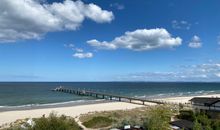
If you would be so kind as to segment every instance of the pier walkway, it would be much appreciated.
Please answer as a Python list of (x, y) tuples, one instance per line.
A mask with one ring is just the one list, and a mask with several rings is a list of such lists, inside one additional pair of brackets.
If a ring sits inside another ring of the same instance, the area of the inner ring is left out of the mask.
[(147, 103), (164, 104), (167, 104), (164, 102), (155, 100), (147, 99), (142, 99), (130, 97), (118, 95), (104, 93), (91, 91), (82, 89), (72, 89), (61, 87), (59, 87), (52, 90), (54, 91), (67, 93), (74, 94), (81, 96), (89, 96), (99, 99), (103, 99), (114, 100), (126, 102), (137, 104), (140, 104), (145, 105)]

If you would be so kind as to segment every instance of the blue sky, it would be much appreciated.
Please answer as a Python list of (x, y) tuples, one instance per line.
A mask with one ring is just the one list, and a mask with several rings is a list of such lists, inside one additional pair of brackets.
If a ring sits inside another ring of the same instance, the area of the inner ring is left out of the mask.
[(220, 20), (220, 1), (216, 0), (209, 1), (205, 0), (139, 0), (135, 1), (127, 0), (83, 0), (79, 1), (63, 0), (18, 0), (16, 1), (0, 0), (0, 80), (3, 81), (220, 81), (220, 30), (219, 26)]

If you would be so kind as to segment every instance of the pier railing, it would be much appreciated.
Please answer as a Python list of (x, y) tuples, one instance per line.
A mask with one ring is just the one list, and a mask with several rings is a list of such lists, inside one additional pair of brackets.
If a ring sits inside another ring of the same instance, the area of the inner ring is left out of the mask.
[(111, 94), (99, 92), (91, 91), (92, 90), (78, 89), (73, 89), (61, 87), (59, 87), (52, 90), (55, 91), (67, 93), (74, 94), (81, 96), (89, 96), (100, 99), (100, 98), (103, 99), (114, 100), (126, 102), (137, 104), (147, 105), (147, 103), (163, 104), (167, 104), (166, 102), (157, 100), (149, 99), (142, 99), (131, 97), (124, 96), (120, 95)]

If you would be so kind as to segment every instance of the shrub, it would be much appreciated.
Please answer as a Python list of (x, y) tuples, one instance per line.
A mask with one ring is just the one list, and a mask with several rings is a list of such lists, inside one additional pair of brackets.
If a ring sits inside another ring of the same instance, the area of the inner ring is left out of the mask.
[(88, 128), (101, 128), (110, 126), (113, 122), (113, 120), (107, 117), (97, 116), (99, 117), (94, 117), (90, 120), (85, 122), (83, 122), (83, 125)]
[(213, 129), (214, 130), (220, 130), (220, 120), (214, 120), (211, 125), (211, 126)]
[(194, 122), (193, 130), (202, 130), (202, 126), (196, 119)]
[(53, 113), (51, 113), (48, 118), (42, 117), (38, 119), (35, 120), (35, 124), (33, 128), (30, 130), (81, 130), (81, 129), (78, 125), (73, 118), (70, 118), (63, 115), (59, 117), (55, 114)]
[(179, 115), (178, 116), (179, 119), (183, 119), (191, 121), (194, 121), (195, 119), (195, 115), (193, 111), (191, 110), (181, 110)]
[(196, 118), (198, 121), (199, 122), (204, 126), (210, 126), (211, 125), (211, 121), (206, 114), (202, 113), (200, 115), (199, 113), (196, 117)]
[(170, 128), (169, 121), (170, 123), (171, 115), (171, 110), (167, 107), (163, 106), (159, 106), (154, 108), (149, 111), (149, 117), (147, 119), (147, 123), (146, 121), (145, 127), (149, 130), (169, 130)]
[(5, 129), (8, 130), (81, 130), (81, 129), (78, 125), (73, 118), (64, 116), (65, 115), (60, 116), (60, 117), (55, 114), (56, 113), (51, 113), (48, 118), (43, 117), (35, 119), (34, 118), (35, 125), (32, 127), (25, 123), (23, 125), (27, 128), (21, 128), (21, 123), (20, 125), (16, 125), (9, 127), (11, 128)]

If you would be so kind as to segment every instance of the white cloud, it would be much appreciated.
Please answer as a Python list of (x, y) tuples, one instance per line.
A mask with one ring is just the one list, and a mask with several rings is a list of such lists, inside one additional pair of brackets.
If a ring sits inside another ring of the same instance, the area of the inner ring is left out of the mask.
[(85, 58), (92, 58), (93, 57), (93, 53), (89, 52), (85, 53), (81, 53), (77, 52), (78, 53), (73, 54), (73, 57), (82, 59)]
[(109, 11), (103, 10), (98, 6), (94, 4), (86, 4), (79, 0), (77, 1), (68, 0), (64, 0), (62, 3), (54, 2), (50, 4), (43, 2), (39, 0), (0, 0), (0, 42), (13, 42), (17, 40), (34, 39), (40, 39), (45, 34), (49, 32), (61, 31), (66, 30), (75, 30), (79, 28), (82, 23), (86, 18), (94, 21), (100, 23), (111, 22), (114, 18), (113, 12)]
[(99, 49), (108, 49), (115, 50), (113, 49), (123, 48), (132, 50), (137, 51), (143, 51), (161, 48), (170, 48), (181, 45), (182, 41), (183, 40), (179, 37), (173, 38), (169, 32), (165, 29), (161, 28), (157, 28), (155, 29), (139, 29), (132, 32), (125, 32), (125, 34), (121, 36), (117, 37), (113, 40), (109, 42), (105, 41), (103, 41), (101, 42), (95, 39), (87, 41), (88, 44)]
[(93, 53), (89, 52), (83, 52), (85, 51), (81, 48), (77, 48), (74, 44), (64, 44), (64, 47), (69, 48), (73, 51), (74, 51), (74, 54), (72, 55), (73, 57), (82, 59), (85, 58), (92, 58), (93, 57)]
[(124, 5), (118, 3), (114, 3), (109, 5), (111, 6), (109, 7), (113, 7), (119, 10), (121, 10), (125, 9)]
[(184, 29), (189, 30), (191, 28), (191, 24), (186, 21), (182, 20), (182, 21), (173, 20), (172, 23), (172, 27), (175, 29)]
[(193, 35), (193, 37), (189, 43), (189, 45), (188, 46), (192, 48), (198, 48), (202, 47), (202, 45), (200, 37), (199, 37), (195, 35), (194, 37)]
[(144, 81), (220, 81), (220, 65), (217, 63), (211, 63), (207, 64), (202, 64), (185, 66), (181, 66), (178, 71), (168, 72), (151, 72), (133, 73), (119, 76), (119, 79), (117, 80), (128, 80), (133, 81), (131, 80)]
[(74, 48), (76, 46), (73, 44), (64, 44), (64, 47), (70, 48)]
[(106, 42), (107, 41), (101, 42), (100, 42), (95, 39), (87, 41), (88, 44), (99, 49), (109, 49), (109, 50), (113, 49), (117, 49), (118, 48), (115, 44)]
[(217, 38), (217, 42), (220, 46), (220, 34)]
[(216, 76), (220, 78), (220, 73), (216, 73)]
[(75, 48), (74, 50), (77, 52), (84, 52), (84, 50), (80, 48)]

